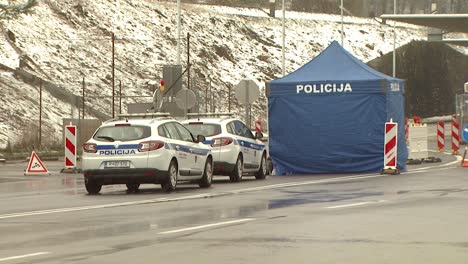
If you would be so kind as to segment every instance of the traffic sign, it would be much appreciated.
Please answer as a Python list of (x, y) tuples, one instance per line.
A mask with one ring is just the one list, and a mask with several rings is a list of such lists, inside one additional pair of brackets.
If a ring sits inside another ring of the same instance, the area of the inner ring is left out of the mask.
[(178, 107), (185, 110), (190, 109), (195, 106), (196, 102), (196, 96), (194, 92), (193, 91), (186, 88), (182, 89), (176, 94), (176, 103)]
[(257, 100), (260, 94), (260, 90), (258, 85), (252, 80), (242, 80), (236, 85), (234, 89), (236, 98), (238, 99), (241, 104), (245, 104), (248, 105), (252, 104), (255, 100)]
[(32, 151), (29, 161), (28, 166), (26, 170), (25, 175), (38, 174), (45, 174), (49, 173), (49, 172), (38, 156), (35, 152), (36, 151)]

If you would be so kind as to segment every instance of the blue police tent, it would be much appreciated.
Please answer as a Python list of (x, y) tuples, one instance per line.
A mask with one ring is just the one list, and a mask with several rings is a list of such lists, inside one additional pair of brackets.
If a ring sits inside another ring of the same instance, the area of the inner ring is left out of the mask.
[(404, 81), (381, 73), (371, 68), (356, 58), (334, 41), (331, 45), (311, 61), (285, 77), (272, 81), (267, 91), (269, 112), (269, 142), (270, 152), (277, 175), (329, 173), (364, 172), (380, 172), (383, 168), (384, 136), (384, 124), (391, 119), (398, 124), (397, 164), (400, 170), (405, 170), (408, 153), (406, 148), (404, 126)]

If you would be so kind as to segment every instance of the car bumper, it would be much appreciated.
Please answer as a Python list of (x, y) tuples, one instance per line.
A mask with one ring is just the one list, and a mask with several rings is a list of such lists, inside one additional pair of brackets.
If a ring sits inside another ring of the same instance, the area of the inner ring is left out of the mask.
[(168, 172), (159, 170), (152, 168), (140, 168), (136, 169), (130, 168), (132, 169), (111, 169), (89, 170), (84, 170), (84, 177), (97, 183), (104, 185), (117, 184), (140, 183), (140, 184), (147, 183), (162, 183), (168, 180)]
[(231, 175), (235, 167), (235, 164), (233, 164), (226, 162), (215, 161), (214, 164), (214, 174), (217, 175)]

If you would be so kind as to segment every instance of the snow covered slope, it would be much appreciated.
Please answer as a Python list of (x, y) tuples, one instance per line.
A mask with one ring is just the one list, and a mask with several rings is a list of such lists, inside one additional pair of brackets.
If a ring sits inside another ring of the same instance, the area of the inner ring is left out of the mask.
[[(62, 118), (78, 117), (77, 100), (72, 95), (81, 96), (82, 80), (84, 76), (86, 84), (87, 106), (111, 116), (111, 53), (112, 49), (111, 32), (115, 32), (115, 79), (122, 81), (124, 95), (149, 95), (162, 76), (162, 65), (176, 63), (176, 3), (139, 0), (92, 0), (42, 0), (32, 14), (23, 14), (13, 20), (2, 21), (0, 39), (0, 147), (4, 147), (9, 138), (13, 142), (24, 140), (24, 134), (37, 131), (39, 111), (38, 78), (51, 83), (43, 92), (44, 144), (51, 144), (55, 141), (60, 141)], [(190, 33), (191, 76), (201, 97), (201, 110), (204, 110), (204, 95), (210, 79), (212, 86), (217, 111), (227, 111), (228, 88), (234, 86), (243, 78), (255, 79), (262, 88), (265, 82), (281, 76), (281, 19), (268, 17), (265, 11), (256, 9), (244, 9), (186, 4), (182, 6), (182, 65), (186, 66), (186, 34)], [(331, 42), (340, 39), (340, 17), (332, 15), (287, 12), (286, 33), (286, 73), (291, 72), (310, 60)], [(376, 20), (345, 17), (345, 48), (364, 61), (368, 61), (389, 52), (393, 49), (392, 27), (381, 24)], [(425, 38), (425, 32), (417, 27), (398, 24), (397, 45), (400, 46), (413, 40)], [(253, 107), (253, 119), (265, 119), (266, 100), (263, 94)], [(233, 109), (241, 116), (243, 112), (237, 101), (233, 98)], [(140, 101), (149, 102), (146, 98), (126, 98), (123, 103)], [(22, 72), (30, 73), (30, 80), (17, 75)], [(66, 95), (57, 97), (57, 90), (66, 91)], [(91, 111), (87, 111), (87, 117), (92, 117)]]

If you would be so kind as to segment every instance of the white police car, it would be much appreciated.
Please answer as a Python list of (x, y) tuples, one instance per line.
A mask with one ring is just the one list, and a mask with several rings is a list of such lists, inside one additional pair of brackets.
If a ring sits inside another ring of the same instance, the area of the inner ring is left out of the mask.
[(254, 174), (257, 179), (264, 179), (267, 174), (267, 152), (265, 144), (259, 140), (263, 136), (260, 132), (254, 136), (250, 129), (241, 121), (231, 117), (233, 114), (209, 114), (211, 113), (204, 114), (194, 113), (189, 115), (195, 117), (181, 122), (193, 133), (207, 137), (205, 143), (211, 145), (214, 162), (214, 174), (219, 175), (229, 175), (231, 181), (236, 182), (241, 181), (243, 175)]
[(161, 184), (163, 190), (169, 192), (175, 190), (178, 181), (197, 181), (200, 187), (209, 187), (212, 181), (213, 171), (213, 159), (210, 147), (202, 143), (205, 139), (203, 135), (197, 136), (196, 140), (189, 131), (175, 119), (169, 118), (167, 114), (137, 114), (135, 115), (121, 115), (118, 120), (113, 120), (106, 122), (98, 128), (90, 140), (83, 145), (82, 168), (84, 174), (86, 190), (91, 194), (96, 194), (100, 192), (102, 185), (119, 184), (126, 184), (129, 192), (134, 192), (138, 191), (140, 184)]

